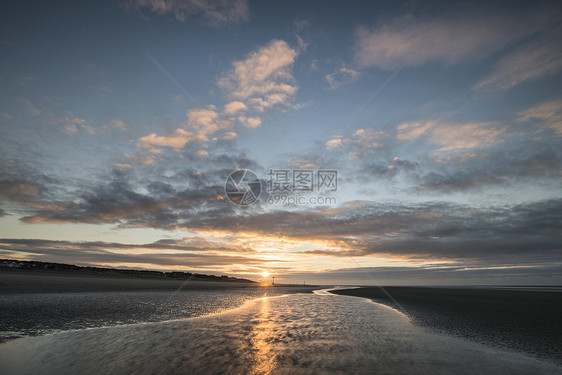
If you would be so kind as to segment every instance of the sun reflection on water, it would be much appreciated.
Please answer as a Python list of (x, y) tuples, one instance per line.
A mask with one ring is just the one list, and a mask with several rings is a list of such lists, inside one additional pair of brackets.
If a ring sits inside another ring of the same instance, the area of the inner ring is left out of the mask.
[(257, 322), (252, 331), (250, 337), (251, 352), (253, 353), (253, 367), (250, 372), (253, 374), (267, 374), (273, 372), (277, 364), (277, 356), (274, 352), (273, 348), (273, 344), (275, 336), (275, 324), (272, 320), (271, 313), (270, 301), (268, 297), (260, 298), (260, 312), (257, 318)]

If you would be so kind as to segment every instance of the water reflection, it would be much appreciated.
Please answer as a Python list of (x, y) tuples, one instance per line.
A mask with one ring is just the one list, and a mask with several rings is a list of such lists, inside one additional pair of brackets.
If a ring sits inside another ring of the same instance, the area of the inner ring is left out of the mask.
[(225, 313), (178, 321), (86, 330), (16, 340), (0, 345), (1, 374), (139, 374), (291, 374), (306, 373), (339, 374), (345, 373), (368, 374), (377, 373), (406, 375), (411, 374), (546, 374), (560, 373), (560, 367), (513, 353), (504, 352), (452, 337), (438, 335), (411, 325), (408, 319), (390, 309), (353, 297), (318, 294), (302, 294), (282, 297), (268, 297), (249, 302), (240, 308)]
[(0, 343), (3, 336), (16, 336), (44, 334), (54, 331), (146, 322), (155, 322), (206, 315), (239, 307), (246, 301), (262, 297), (269, 297), (297, 291), (303, 292), (304, 288), (269, 287), (265, 288), (218, 289), (214, 290), (186, 290), (175, 293), (172, 299), (169, 292), (143, 292), (74, 293), (8, 294), (0, 294)]
[(251, 347), (250, 352), (253, 353), (253, 358), (252, 362), (254, 365), (250, 372), (254, 374), (267, 374), (272, 372), (276, 368), (277, 360), (277, 356), (273, 349), (273, 343), (275, 339), (275, 324), (272, 319), (271, 314), (270, 298), (264, 297), (259, 300), (259, 314), (257, 318), (257, 323), (254, 327), (250, 335), (251, 339), (250, 338)]

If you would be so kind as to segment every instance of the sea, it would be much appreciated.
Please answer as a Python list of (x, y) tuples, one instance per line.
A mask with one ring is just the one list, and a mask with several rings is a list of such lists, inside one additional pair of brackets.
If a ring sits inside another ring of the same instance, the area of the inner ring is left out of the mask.
[(562, 366), (520, 353), (497, 349), (461, 338), (433, 332), (429, 329), (413, 325), (407, 316), (391, 308), (362, 298), (331, 294), (328, 289), (306, 290), (299, 288), (247, 288), (241, 289), (196, 291), (191, 290), (174, 293), (159, 292), (28, 294), (1, 295), (0, 300), (2, 319), (3, 341), (0, 345), (0, 374), (562, 374)]

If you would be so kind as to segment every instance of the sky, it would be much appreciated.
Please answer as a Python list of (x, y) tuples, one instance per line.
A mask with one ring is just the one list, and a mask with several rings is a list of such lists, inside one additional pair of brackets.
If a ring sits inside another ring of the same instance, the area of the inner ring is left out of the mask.
[[(177, 270), (243, 277), (259, 281), (320, 284), (395, 285), (561, 285), (562, 279), (562, 5), (558, 2), (495, 1), (476, 5), (471, 2), (365, 1), (127, 0), (119, 1), (4, 1), (0, 17), (0, 258), (167, 271)], [(254, 192), (248, 183), (251, 175), (261, 188), (256, 202), (231, 201), (231, 188)], [(321, 173), (328, 173), (336, 184), (329, 185)]]

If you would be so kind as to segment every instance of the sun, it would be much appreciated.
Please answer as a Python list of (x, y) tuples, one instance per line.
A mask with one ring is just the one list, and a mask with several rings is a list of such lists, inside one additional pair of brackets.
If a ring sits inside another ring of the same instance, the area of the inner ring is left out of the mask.
[(265, 272), (262, 272), (262, 276), (265, 277), (267, 277), (271, 274), (267, 271), (263, 271)]

